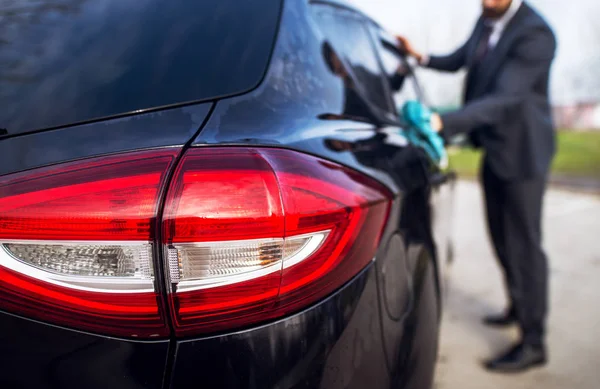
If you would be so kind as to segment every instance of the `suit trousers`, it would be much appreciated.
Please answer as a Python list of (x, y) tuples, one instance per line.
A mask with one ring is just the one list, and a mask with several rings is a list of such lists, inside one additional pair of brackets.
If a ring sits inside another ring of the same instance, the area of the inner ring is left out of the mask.
[(548, 269), (547, 258), (542, 247), (542, 238), (541, 223), (543, 198), (547, 180), (545, 176), (525, 179), (504, 180), (497, 176), (484, 159), (481, 176), (484, 190), (488, 229), (498, 259), (504, 274), (511, 310), (516, 316), (520, 325), (524, 342), (535, 345), (542, 345), (544, 341), (545, 324), (548, 302)]

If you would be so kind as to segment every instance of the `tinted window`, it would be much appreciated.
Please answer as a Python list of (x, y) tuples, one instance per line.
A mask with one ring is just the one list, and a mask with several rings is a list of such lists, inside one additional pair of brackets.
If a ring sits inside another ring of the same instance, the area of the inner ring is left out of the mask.
[(330, 40), (334, 50), (343, 60), (351, 77), (356, 81), (359, 90), (365, 99), (377, 109), (384, 112), (390, 112), (391, 108), (387, 99), (380, 66), (369, 35), (369, 30), (360, 17), (352, 12), (325, 6), (314, 6), (313, 9), (320, 28), (325, 35), (326, 39)]
[[(420, 100), (415, 77), (409, 74), (404, 77), (404, 79), (402, 83), (390, 88), (392, 92), (394, 103), (396, 107), (400, 107), (405, 102), (409, 100)], [(390, 50), (384, 46), (380, 44), (380, 55), (383, 67), (388, 79), (393, 80), (397, 75), (398, 68), (408, 69), (408, 65), (403, 58), (396, 53)]]
[(1, 6), (0, 14), (0, 128), (6, 127), (10, 133), (56, 126), (138, 110), (243, 92), (256, 86), (263, 76), (275, 37), (281, 0), (44, 0), (17, 0)]

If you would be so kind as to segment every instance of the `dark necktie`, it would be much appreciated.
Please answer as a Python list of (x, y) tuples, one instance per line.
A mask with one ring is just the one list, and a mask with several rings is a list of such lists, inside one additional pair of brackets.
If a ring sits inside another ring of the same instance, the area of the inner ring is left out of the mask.
[[(473, 85), (476, 76), (479, 72), (479, 66), (489, 50), (489, 40), (493, 31), (493, 27), (489, 26), (488, 24), (484, 24), (482, 32), (477, 45), (471, 67), (466, 80), (466, 85), (464, 91), (464, 100), (467, 101), (471, 100), (473, 92)], [(474, 131), (471, 131), (469, 137), (472, 144), (476, 147), (481, 147), (480, 130), (475, 129)]]
[(493, 27), (486, 24), (484, 24), (483, 30), (475, 52), (474, 60), (473, 61), (473, 65), (478, 65), (483, 59), (487, 53), (489, 48), (489, 40), (493, 31)]

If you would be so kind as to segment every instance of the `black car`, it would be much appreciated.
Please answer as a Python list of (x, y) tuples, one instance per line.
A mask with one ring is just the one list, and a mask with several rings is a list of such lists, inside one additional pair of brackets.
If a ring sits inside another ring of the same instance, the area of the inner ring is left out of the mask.
[(450, 224), (453, 176), (407, 140), (397, 108), (405, 100), (422, 98), (414, 75), (400, 76), (395, 70), (409, 66), (380, 25), (340, 2), (296, 0), (135, 0), (16, 0), (0, 7), (0, 269), (0, 388), (426, 388), (432, 385), (438, 341), (442, 288), (440, 275), (451, 251)]

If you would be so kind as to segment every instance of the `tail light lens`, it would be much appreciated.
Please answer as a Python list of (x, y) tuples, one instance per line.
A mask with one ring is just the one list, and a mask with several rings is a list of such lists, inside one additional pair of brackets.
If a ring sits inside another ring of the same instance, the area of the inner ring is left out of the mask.
[[(389, 209), (390, 195), (383, 186), (357, 172), (318, 158), (287, 150), (230, 147), (226, 148), (193, 148), (187, 151), (177, 166), (172, 166), (180, 149), (157, 150), (103, 157), (54, 166), (0, 178), (0, 309), (33, 318), (78, 329), (116, 336), (149, 338), (169, 335), (165, 314), (169, 313), (176, 336), (212, 333), (239, 328), (299, 311), (332, 293), (361, 271), (374, 257)], [(162, 307), (156, 283), (153, 254), (160, 251), (167, 279), (168, 307)], [(164, 197), (163, 220), (156, 221)], [(170, 184), (165, 180), (171, 170), (174, 174)], [(155, 226), (162, 226), (160, 237), (156, 235)]]
[(287, 150), (231, 148), (201, 149), (190, 150), (183, 158), (168, 194), (163, 222), (171, 287), (170, 301), (175, 330), (178, 335), (220, 331), (244, 326), (297, 311), (326, 296), (347, 282), (373, 259), (388, 212), (389, 194), (381, 185), (347, 168), (310, 156)]
[(120, 336), (148, 337), (166, 335), (167, 329), (154, 285), (152, 260), (153, 226), (166, 174), (178, 150), (164, 150), (105, 157), (66, 164), (10, 176), (0, 179), (0, 298), (0, 308), (30, 317), (80, 329)]

